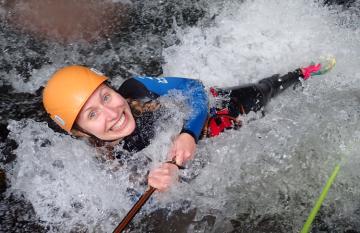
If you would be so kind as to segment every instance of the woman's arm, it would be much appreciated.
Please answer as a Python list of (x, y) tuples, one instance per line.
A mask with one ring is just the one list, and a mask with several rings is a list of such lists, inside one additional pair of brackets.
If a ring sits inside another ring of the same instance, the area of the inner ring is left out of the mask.
[(185, 120), (183, 128), (178, 136), (174, 140), (169, 152), (169, 159), (174, 159), (178, 165), (182, 165), (193, 158), (196, 150), (196, 144), (200, 136), (203, 127), (207, 118), (208, 112), (208, 97), (201, 82), (197, 80), (174, 77), (157, 78), (147, 77), (137, 77), (135, 79), (143, 84), (150, 92), (160, 96), (168, 94), (170, 90), (177, 90), (187, 97), (187, 102), (192, 111)]
[(170, 150), (170, 159), (175, 158), (178, 165), (180, 165), (193, 158), (196, 147), (196, 143), (200, 136), (203, 127), (207, 118), (208, 112), (208, 97), (201, 82), (197, 80), (175, 77), (163, 77), (159, 78), (149, 77), (137, 77), (126, 81), (125, 81), (119, 90), (119, 93), (126, 98), (146, 98), (154, 99), (160, 96), (167, 95), (172, 90), (177, 90), (187, 97), (187, 102), (191, 110), (184, 123), (183, 128), (178, 136), (176, 137)]
[(199, 138), (204, 124), (207, 118), (208, 112), (208, 98), (203, 86), (201, 82), (197, 80), (184, 78), (174, 77), (164, 77), (160, 78), (146, 77), (136, 77), (134, 79), (141, 83), (147, 90), (156, 95), (161, 96), (168, 94), (170, 90), (176, 90), (180, 91), (183, 95), (187, 97), (187, 102), (191, 110), (190, 114), (185, 120), (183, 128), (181, 133), (186, 133), (190, 135), (194, 138), (195, 142), (197, 142)]

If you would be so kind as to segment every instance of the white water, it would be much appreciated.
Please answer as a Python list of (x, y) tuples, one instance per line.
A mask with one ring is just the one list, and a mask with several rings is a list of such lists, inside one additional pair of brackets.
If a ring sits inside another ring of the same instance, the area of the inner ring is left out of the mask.
[[(233, 217), (242, 213), (248, 213), (250, 209), (256, 209), (254, 216), (277, 213), (289, 220), (293, 231), (298, 232), (332, 169), (341, 158), (346, 157), (343, 170), (325, 205), (334, 205), (336, 209), (334, 216), (345, 216), (360, 225), (354, 211), (359, 208), (359, 203), (355, 200), (359, 193), (359, 176), (355, 171), (359, 169), (360, 91), (360, 55), (359, 12), (341, 12), (321, 6), (311, 1), (247, 1), (242, 4), (224, 4), (222, 12), (216, 19), (212, 27), (200, 27), (179, 31), (183, 42), (178, 46), (173, 46), (163, 52), (167, 62), (164, 68), (166, 76), (177, 74), (201, 79), (206, 85), (231, 86), (252, 82), (275, 73), (285, 73), (306, 64), (322, 55), (334, 55), (338, 62), (336, 67), (332, 72), (321, 77), (315, 77), (304, 84), (304, 90), (288, 91), (270, 103), (265, 118), (250, 123), (237, 132), (229, 132), (215, 139), (206, 140), (200, 145), (201, 153), (211, 153), (211, 163), (205, 167), (186, 193), (181, 189), (182, 195), (196, 199), (196, 206), (208, 213), (214, 209), (219, 210), (228, 217)], [(301, 201), (308, 203), (308, 209), (300, 205)], [(288, 202), (284, 206), (281, 194)], [(205, 199), (200, 193), (210, 197)], [(328, 220), (334, 222), (336, 218)]]
[[(191, 208), (198, 208), (197, 220), (208, 214), (218, 217), (213, 232), (223, 232), (232, 228), (229, 219), (245, 214), (250, 214), (250, 219), (260, 215), (280, 215), (293, 232), (298, 232), (335, 164), (345, 157), (342, 169), (324, 205), (336, 212), (324, 220), (330, 225), (346, 217), (350, 223), (360, 225), (356, 212), (360, 207), (358, 200), (360, 192), (359, 182), (360, 98), (360, 45), (359, 12), (325, 8), (309, 0), (294, 1), (256, 0), (240, 4), (219, 2), (210, 6), (209, 11), (219, 14), (213, 23), (204, 22), (195, 27), (177, 31), (182, 43), (163, 50), (165, 60), (164, 75), (184, 76), (201, 79), (206, 85), (231, 86), (255, 81), (274, 73), (285, 73), (307, 63), (323, 54), (336, 55), (338, 65), (332, 72), (321, 77), (315, 77), (304, 83), (304, 88), (286, 92), (272, 101), (266, 109), (267, 115), (263, 118), (251, 121), (259, 116), (254, 114), (247, 117), (248, 123), (239, 131), (229, 131), (217, 138), (201, 141), (198, 146), (197, 158), (185, 173), (194, 172), (200, 174), (188, 184), (182, 183), (166, 194), (159, 195), (146, 211), (175, 202), (174, 209), (181, 205), (181, 200), (191, 200)], [(94, 159), (96, 152), (83, 142), (55, 133), (44, 124), (29, 120), (22, 122), (10, 122), (11, 137), (20, 145), (16, 150), (17, 158), (8, 192), (22, 194), (33, 204), (36, 214), (44, 221), (65, 231), (84, 225), (95, 232), (109, 232), (132, 205), (126, 191), (129, 174), (121, 169), (115, 172), (111, 170), (113, 164), (102, 163)], [(156, 155), (155, 161), (164, 159), (169, 138), (165, 137), (177, 131), (170, 123), (168, 129), (156, 138), (152, 146), (135, 156)], [(33, 86), (46, 81), (47, 73), (52, 71), (53, 67), (45, 67), (36, 80), (33, 76), (27, 90), (33, 92)], [(196, 166), (198, 162), (207, 164), (201, 170)], [(68, 60), (77, 61), (76, 54)], [(196, 231), (190, 225), (189, 232)], [(140, 191), (146, 187), (136, 187)]]

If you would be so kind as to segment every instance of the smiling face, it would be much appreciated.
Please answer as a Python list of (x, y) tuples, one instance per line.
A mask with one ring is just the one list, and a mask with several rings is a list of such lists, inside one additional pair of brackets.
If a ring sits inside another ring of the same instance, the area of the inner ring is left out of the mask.
[(102, 83), (94, 92), (90, 97), (82, 108), (76, 120), (76, 124), (87, 133), (91, 134), (102, 140), (108, 140), (110, 141), (120, 139), (131, 134), (135, 128), (135, 121), (127, 101), (122, 96), (106, 85)]

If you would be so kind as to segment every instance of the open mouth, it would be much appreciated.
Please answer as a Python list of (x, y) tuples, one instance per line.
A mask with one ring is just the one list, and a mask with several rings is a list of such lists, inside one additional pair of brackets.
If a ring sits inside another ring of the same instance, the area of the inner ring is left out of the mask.
[(122, 113), (121, 117), (120, 118), (110, 129), (112, 131), (120, 130), (124, 128), (126, 124), (125, 125), (126, 119), (125, 113)]

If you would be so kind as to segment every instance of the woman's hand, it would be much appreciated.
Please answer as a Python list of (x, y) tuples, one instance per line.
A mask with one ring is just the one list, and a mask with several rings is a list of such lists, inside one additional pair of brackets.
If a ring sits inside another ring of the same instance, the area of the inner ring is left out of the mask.
[(186, 133), (181, 133), (176, 137), (170, 150), (170, 159), (175, 159), (177, 165), (182, 165), (193, 158), (195, 153), (196, 148), (196, 144), (195, 140), (190, 134)]
[(178, 168), (176, 165), (169, 163), (164, 163), (158, 168), (151, 170), (148, 177), (148, 184), (162, 192), (168, 190), (170, 186), (178, 180)]

